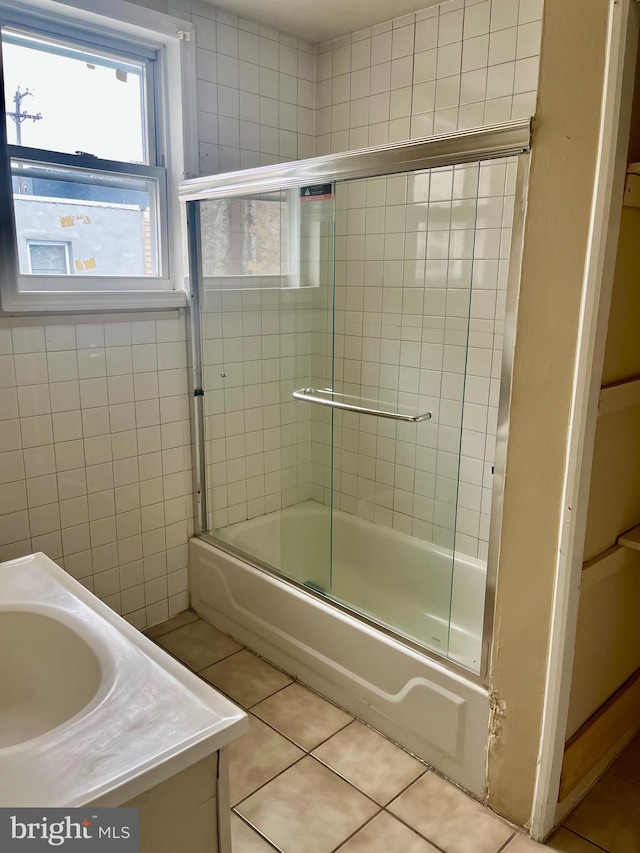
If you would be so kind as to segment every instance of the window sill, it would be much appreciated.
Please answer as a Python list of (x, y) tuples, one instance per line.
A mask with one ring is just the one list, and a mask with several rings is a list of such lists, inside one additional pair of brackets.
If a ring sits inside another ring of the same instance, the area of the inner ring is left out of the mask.
[(50, 293), (36, 292), (5, 294), (2, 299), (2, 314), (63, 313), (85, 311), (93, 313), (104, 311), (127, 311), (148, 310), (186, 307), (189, 295), (183, 290), (160, 290), (158, 291), (124, 291), (85, 293), (55, 292)]

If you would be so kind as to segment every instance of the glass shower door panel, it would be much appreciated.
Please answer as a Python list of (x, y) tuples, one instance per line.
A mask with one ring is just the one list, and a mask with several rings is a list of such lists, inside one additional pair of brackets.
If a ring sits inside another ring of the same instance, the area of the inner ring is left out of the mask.
[[(396, 414), (397, 418), (342, 412), (334, 414), (332, 593), (343, 604), (427, 648), (448, 654), (464, 391), (477, 201), (478, 165), (474, 164), (337, 184), (337, 207), (334, 394), (373, 409)], [(430, 413), (431, 418), (412, 423), (405, 418)]]
[(469, 184), (469, 190), (477, 195), (468, 342), (463, 395), (463, 418), (458, 491), (456, 507), (455, 554), (449, 645), (449, 658), (476, 672), (480, 672), (481, 642), (484, 619), (484, 605), (487, 587), (487, 568), (500, 388), (505, 310), (518, 161), (510, 156), (476, 164), (477, 178)]
[(290, 494), (285, 491), (281, 533), (282, 564), (284, 573), (313, 590), (325, 594), (331, 594), (331, 489), (326, 477), (325, 461), (331, 456), (333, 421), (330, 413), (313, 405), (306, 405), (292, 397), (293, 392), (308, 388), (324, 388), (330, 386), (332, 375), (335, 219), (334, 191), (332, 183), (299, 188), (297, 192), (297, 204), (299, 228), (299, 266), (302, 285), (308, 297), (309, 311), (305, 316), (304, 345), (297, 348), (295, 381), (283, 386), (283, 398), (288, 399), (287, 408), (295, 419), (298, 440), (295, 455), (293, 449), (287, 449), (292, 463), (305, 473), (297, 478), (305, 485)]
[[(319, 247), (330, 236), (305, 226), (299, 189), (200, 203), (202, 274), (202, 329), (208, 528), (217, 538), (292, 579), (305, 583), (311, 575), (305, 560), (305, 531), (300, 519), (312, 497), (312, 414), (293, 400), (292, 392), (311, 383), (313, 306), (319, 300), (331, 301), (325, 292), (333, 284), (321, 262), (323, 254), (332, 253), (332, 245)], [(314, 551), (313, 577), (318, 586), (327, 585), (330, 571), (330, 537)], [(315, 246), (307, 245), (315, 234)]]

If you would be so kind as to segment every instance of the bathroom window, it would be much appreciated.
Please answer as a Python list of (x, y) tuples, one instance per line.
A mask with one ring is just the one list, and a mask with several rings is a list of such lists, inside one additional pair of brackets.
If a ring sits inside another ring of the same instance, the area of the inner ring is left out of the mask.
[[(172, 94), (161, 85), (168, 59), (165, 42), (123, 36), (122, 32), (82, 25), (71, 19), (51, 20), (12, 10), (0, 3), (3, 86), (5, 116), (1, 154), (4, 160), (0, 202), (7, 285), (3, 294), (4, 310), (159, 306), (183, 301), (179, 232), (170, 231), (170, 204), (178, 204), (168, 179), (179, 180), (186, 166), (177, 149), (170, 159), (169, 130), (162, 121)], [(185, 35), (174, 31), (173, 42)]]
[(69, 253), (69, 243), (46, 241), (28, 241), (29, 267), (30, 272), (35, 275), (66, 275), (70, 274)]
[(333, 208), (322, 207), (323, 217), (319, 217), (317, 205), (314, 218), (302, 201), (299, 188), (287, 190), (249, 194), (245, 196), (203, 201), (200, 205), (201, 251), (202, 273), (206, 289), (244, 289), (248, 288), (287, 289), (318, 286), (320, 278), (320, 258), (316, 257), (315, 242), (311, 239), (326, 220), (326, 224), (333, 225)]
[(242, 197), (204, 201), (200, 207), (200, 215), (202, 238), (202, 273), (208, 289), (265, 288), (287, 288), (300, 286), (299, 265), (299, 218), (295, 191), (278, 191)]
[(201, 208), (201, 222), (203, 241), (209, 250), (202, 269), (205, 276), (275, 276), (291, 274), (291, 263), (288, 256), (289, 236), (289, 217), (287, 201), (281, 201), (279, 192), (275, 198), (235, 198), (205, 202)]

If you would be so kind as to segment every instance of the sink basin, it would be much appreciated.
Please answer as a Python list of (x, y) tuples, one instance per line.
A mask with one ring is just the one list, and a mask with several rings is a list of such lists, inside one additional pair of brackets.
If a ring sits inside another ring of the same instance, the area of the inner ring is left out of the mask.
[(36, 612), (0, 609), (0, 685), (0, 748), (11, 746), (31, 739), (47, 732), (72, 718), (91, 702), (101, 685), (101, 666), (98, 658), (91, 648), (77, 633), (55, 618)]
[(0, 807), (49, 807), (72, 808), (90, 804), (96, 807), (116, 807), (133, 800), (220, 750), (249, 727), (246, 714), (140, 633), (42, 553), (0, 563)]

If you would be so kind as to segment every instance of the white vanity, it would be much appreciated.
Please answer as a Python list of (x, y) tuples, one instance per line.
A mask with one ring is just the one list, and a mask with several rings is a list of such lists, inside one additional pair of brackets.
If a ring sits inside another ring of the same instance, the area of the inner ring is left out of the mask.
[(141, 853), (173, 853), (184, 848), (193, 853), (230, 850), (226, 745), (248, 728), (246, 714), (137, 631), (41, 553), (0, 564), (0, 806), (132, 806), (140, 808)]

